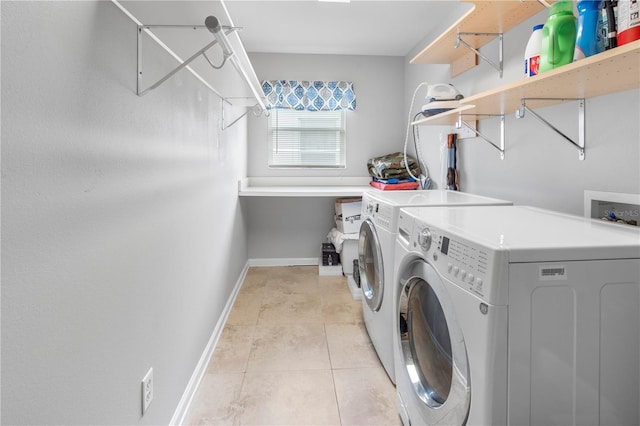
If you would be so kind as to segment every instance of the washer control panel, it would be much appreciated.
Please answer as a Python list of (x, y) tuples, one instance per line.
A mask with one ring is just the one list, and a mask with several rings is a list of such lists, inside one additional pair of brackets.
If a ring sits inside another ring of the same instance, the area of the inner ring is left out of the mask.
[(495, 272), (494, 265), (496, 261), (495, 254), (492, 250), (450, 235), (446, 235), (440, 230), (421, 224), (416, 224), (412, 241), (413, 249), (420, 251), (427, 260), (435, 266), (439, 273), (457, 285), (485, 300), (491, 302), (499, 296), (492, 290)]
[(391, 230), (394, 212), (393, 207), (372, 197), (365, 193), (363, 196), (363, 200), (362, 209), (363, 219), (370, 218), (376, 226), (380, 227), (386, 230)]
[(487, 278), (487, 271), (489, 266), (488, 261), (489, 254), (485, 251), (479, 248), (451, 238), (446, 236), (440, 235), (437, 242), (437, 250), (447, 260), (445, 272), (451, 276), (454, 281), (459, 281), (463, 287), (467, 287), (479, 296), (484, 297), (485, 292), (484, 283)]
[(387, 204), (383, 203), (376, 202), (373, 214), (372, 214), (374, 222), (376, 225), (388, 230), (391, 226), (391, 222), (393, 213), (393, 208)]

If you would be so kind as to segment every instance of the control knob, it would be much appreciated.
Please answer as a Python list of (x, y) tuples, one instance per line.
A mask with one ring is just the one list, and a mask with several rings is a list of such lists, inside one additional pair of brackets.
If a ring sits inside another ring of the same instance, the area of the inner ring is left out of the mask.
[(368, 203), (368, 204), (366, 208), (367, 213), (370, 214), (373, 212), (373, 208), (374, 204), (372, 202)]
[(425, 251), (429, 249), (431, 244), (432, 236), (430, 231), (428, 228), (424, 228), (419, 232), (418, 237), (418, 243), (422, 248)]

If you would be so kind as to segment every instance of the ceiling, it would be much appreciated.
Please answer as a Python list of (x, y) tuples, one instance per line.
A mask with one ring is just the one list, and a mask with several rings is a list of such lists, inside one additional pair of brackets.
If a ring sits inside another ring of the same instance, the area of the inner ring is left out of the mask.
[[(310, 0), (225, 0), (226, 6), (235, 26), (243, 27), (240, 36), (248, 52), (328, 54), (405, 56), (436, 29), (440, 30), (451, 23), (462, 14), (460, 2), (456, 0), (353, 0), (349, 3), (330, 3)], [(202, 24), (206, 16), (219, 12), (219, 2), (215, 0), (205, 1), (124, 1), (122, 2), (143, 24)], [(221, 19), (224, 26), (230, 24)]]

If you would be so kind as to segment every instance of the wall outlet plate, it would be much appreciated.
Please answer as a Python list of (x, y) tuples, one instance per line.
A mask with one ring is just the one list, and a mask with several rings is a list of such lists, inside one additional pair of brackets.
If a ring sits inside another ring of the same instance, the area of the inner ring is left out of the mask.
[[(456, 131), (458, 134), (458, 139), (462, 139), (471, 138), (477, 137), (477, 135), (474, 131), (470, 129), (465, 126), (460, 127), (462, 128), (456, 129)], [(477, 122), (478, 121), (475, 120), (467, 122), (473, 129), (477, 130)]]
[(141, 386), (142, 406), (142, 414), (144, 415), (153, 399), (153, 368), (150, 368), (149, 370), (142, 380)]

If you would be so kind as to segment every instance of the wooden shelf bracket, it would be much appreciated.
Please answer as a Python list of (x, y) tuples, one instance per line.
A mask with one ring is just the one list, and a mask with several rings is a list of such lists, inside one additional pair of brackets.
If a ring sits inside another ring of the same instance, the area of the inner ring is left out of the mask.
[(492, 146), (497, 149), (500, 153), (500, 158), (503, 160), (505, 157), (505, 118), (504, 114), (497, 115), (489, 114), (467, 114), (476, 117), (482, 116), (491, 117), (500, 117), (500, 143), (499, 145), (494, 142), (490, 139), (485, 136), (474, 127), (469, 124), (461, 118), (466, 114), (459, 113), (458, 119), (455, 125), (456, 129), (460, 129), (464, 126), (470, 130), (479, 137), (487, 142)]
[(525, 116), (525, 111), (530, 112), (533, 116), (552, 130), (561, 136), (567, 141), (579, 149), (579, 160), (585, 160), (585, 98), (571, 99), (561, 99), (561, 101), (573, 100), (578, 102), (578, 142), (575, 141), (545, 119), (540, 115), (526, 105), (526, 100), (539, 101), (551, 100), (555, 101), (559, 99), (543, 98), (522, 98), (520, 107), (516, 112), (516, 118), (520, 119)]
[[(479, 57), (496, 69), (499, 73), (500, 78), (504, 77), (503, 76), (503, 33), (482, 33), (462, 32), (458, 32), (456, 41), (454, 47), (457, 49), (461, 44), (468, 49), (472, 51)], [(481, 53), (467, 42), (463, 40), (461, 36), (467, 36), (498, 37), (499, 42), (498, 45), (498, 53), (499, 61), (497, 64)]]

